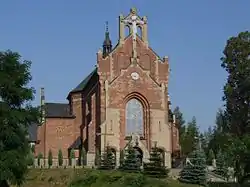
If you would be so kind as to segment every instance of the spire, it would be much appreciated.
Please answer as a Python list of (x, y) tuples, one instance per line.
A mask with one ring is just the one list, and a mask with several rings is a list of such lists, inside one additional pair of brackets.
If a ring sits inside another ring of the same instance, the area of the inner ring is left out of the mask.
[(105, 39), (103, 43), (103, 56), (104, 58), (111, 52), (112, 48), (112, 43), (109, 36), (108, 26), (108, 22), (106, 22), (106, 26)]

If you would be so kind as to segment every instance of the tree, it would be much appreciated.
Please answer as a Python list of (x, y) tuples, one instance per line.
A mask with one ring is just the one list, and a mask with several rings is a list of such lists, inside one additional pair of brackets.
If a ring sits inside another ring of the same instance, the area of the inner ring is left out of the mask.
[(4, 52), (0, 52), (0, 99), (0, 148), (0, 185), (9, 183), (20, 185), (24, 181), (27, 170), (27, 165), (26, 158), (30, 151), (27, 137), (28, 133), (28, 127), (33, 122), (37, 122), (39, 116), (38, 109), (31, 106), (31, 101), (33, 100), (35, 92), (33, 88), (28, 86), (29, 83), (32, 78), (30, 71), (31, 62), (27, 61), (22, 61), (21, 56), (17, 53), (9, 50)]
[(100, 167), (101, 159), (101, 155), (99, 150), (96, 150), (95, 161), (95, 165), (98, 167), (96, 168)]
[(157, 146), (153, 147), (151, 152), (150, 154), (149, 163), (145, 163), (144, 166), (144, 173), (148, 176), (155, 178), (166, 178), (168, 174), (169, 170), (165, 167), (164, 161), (164, 157), (162, 152)]
[(82, 148), (82, 154), (81, 152), (82, 160), (82, 164), (84, 167), (87, 163), (87, 157), (85, 148)]
[(53, 159), (52, 152), (53, 151), (49, 150), (48, 155), (48, 163), (49, 169), (51, 167), (53, 163)]
[(136, 151), (133, 147), (129, 144), (126, 151), (124, 161), (122, 167), (121, 165), (121, 170), (129, 172), (139, 172), (140, 170), (141, 163), (140, 162), (137, 156)]
[(71, 167), (72, 163), (72, 160), (75, 159), (75, 153), (74, 149), (71, 149), (70, 152), (69, 164)]
[(29, 154), (27, 156), (27, 165), (29, 166), (33, 166), (34, 164), (34, 153), (30, 150)]
[(205, 154), (203, 150), (198, 150), (198, 149), (194, 151), (189, 155), (190, 163), (187, 163), (184, 167), (182, 171), (180, 172), (180, 176), (179, 181), (185, 183), (195, 184), (204, 185), (206, 184), (207, 177), (206, 166), (206, 161)]
[(200, 134), (201, 146), (204, 151), (207, 156), (208, 154), (210, 149), (209, 144), (213, 136), (213, 132), (211, 126), (206, 130), (206, 131)]
[(221, 66), (225, 69), (228, 74), (227, 80), (224, 89), (224, 94), (223, 99), (225, 102), (225, 117), (228, 123), (228, 131), (235, 146), (234, 150), (237, 149), (237, 151), (234, 151), (233, 157), (237, 162), (235, 165), (236, 174), (240, 182), (244, 179), (246, 174), (250, 173), (250, 162), (246, 163), (246, 159), (250, 156), (246, 155), (249, 151), (250, 145), (248, 145), (244, 142), (249, 142), (248, 138), (249, 138), (248, 134), (250, 133), (250, 71), (250, 32), (246, 31), (238, 34), (238, 36), (229, 38), (225, 47), (223, 54)]
[(185, 125), (185, 121), (183, 115), (183, 113), (181, 112), (179, 107), (178, 106), (174, 109), (173, 114), (174, 114), (176, 118), (176, 122), (179, 128), (179, 130), (180, 144), (182, 148), (185, 146), (185, 129), (186, 129)]
[(213, 130), (212, 135), (208, 144), (208, 148), (213, 150), (216, 155), (220, 150), (224, 152), (228, 150), (227, 149), (226, 144), (227, 146), (229, 136), (228, 131), (228, 125), (227, 121), (225, 117), (225, 112), (221, 109), (219, 109), (216, 115), (216, 122), (215, 120), (216, 125)]
[(42, 153), (39, 153), (37, 157), (38, 162), (37, 160), (38, 164), (38, 166), (41, 166), (41, 159), (43, 159), (43, 157)]
[(115, 167), (116, 163), (116, 159), (114, 154), (111, 148), (107, 146), (106, 150), (105, 151), (102, 155), (101, 158), (100, 165), (99, 169), (104, 170), (113, 170)]
[(58, 165), (61, 166), (63, 165), (63, 156), (62, 151), (63, 150), (59, 149), (58, 154)]
[(208, 153), (207, 162), (208, 165), (212, 165), (213, 163), (214, 158), (215, 160), (215, 155), (212, 149), (210, 149)]
[(225, 158), (222, 152), (220, 150), (217, 155), (216, 162), (216, 168), (214, 172), (219, 175), (225, 178), (227, 178), (228, 170), (226, 164)]
[(199, 130), (197, 126), (196, 118), (194, 116), (191, 121), (192, 122), (188, 122), (185, 133), (183, 136), (183, 140), (182, 153), (186, 156), (195, 149), (195, 148), (197, 144), (197, 139), (199, 136)]
[(124, 150), (122, 148), (120, 151), (120, 161), (119, 159), (120, 164), (120, 168), (122, 168), (124, 163)]
[(185, 126), (185, 121), (183, 115), (183, 113), (181, 112), (179, 107), (178, 106), (174, 109), (173, 114), (174, 114), (176, 118), (176, 122), (180, 128), (180, 135), (181, 135), (185, 132), (185, 128), (184, 124)]

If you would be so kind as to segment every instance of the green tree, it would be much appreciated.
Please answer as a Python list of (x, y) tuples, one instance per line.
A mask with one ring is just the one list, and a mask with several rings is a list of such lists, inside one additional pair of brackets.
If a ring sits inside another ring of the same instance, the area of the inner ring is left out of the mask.
[(212, 165), (214, 158), (215, 160), (215, 155), (212, 149), (210, 149), (208, 153), (207, 162), (208, 165)]
[(221, 149), (223, 152), (227, 151), (227, 146), (226, 146), (228, 142), (229, 137), (228, 130), (228, 125), (227, 121), (225, 117), (225, 112), (221, 109), (219, 109), (216, 115), (216, 122), (215, 120), (216, 125), (213, 130), (212, 135), (208, 144), (208, 148), (213, 150), (216, 155)]
[(166, 178), (168, 175), (169, 170), (165, 167), (164, 160), (163, 152), (159, 148), (155, 146), (156, 147), (153, 147), (150, 154), (149, 163), (145, 163), (144, 166), (144, 173), (148, 176), (155, 178)]
[(226, 111), (225, 109), (225, 117), (228, 122), (228, 133), (230, 133), (231, 139), (236, 147), (232, 148), (233, 150), (232, 155), (236, 161), (235, 168), (236, 174), (240, 182), (243, 182), (246, 175), (250, 174), (250, 169), (249, 154), (248, 156), (250, 145), (246, 144), (246, 142), (249, 143), (250, 125), (250, 75), (250, 31), (238, 33), (238, 36), (229, 38), (225, 47), (223, 54), (221, 66), (225, 69), (228, 74), (227, 80), (224, 89), (224, 95), (223, 99), (225, 102)]
[(114, 154), (112, 150), (109, 146), (107, 146), (105, 151), (102, 155), (101, 157), (101, 161), (100, 164), (99, 169), (104, 170), (111, 170), (115, 168), (116, 164), (116, 159)]
[(216, 158), (216, 168), (214, 172), (219, 175), (225, 178), (227, 178), (228, 171), (226, 163), (225, 159), (226, 161), (226, 159), (222, 152), (220, 151), (219, 151)]
[(30, 151), (27, 137), (28, 133), (28, 126), (33, 122), (37, 122), (39, 114), (38, 109), (31, 106), (31, 101), (33, 100), (35, 92), (33, 88), (28, 86), (31, 79), (32, 79), (30, 71), (31, 62), (27, 61), (22, 61), (21, 57), (18, 53), (7, 50), (9, 51), (0, 52), (0, 99), (0, 146), (0, 186), (9, 183), (20, 185), (24, 181), (27, 170), (27, 165), (26, 158)]
[(27, 165), (29, 166), (33, 166), (34, 164), (34, 153), (30, 150), (29, 154), (27, 156)]
[(39, 153), (37, 157), (38, 166), (41, 166), (41, 161), (43, 158), (43, 157), (42, 153)]
[(207, 177), (206, 166), (206, 159), (205, 154), (203, 150), (199, 150), (197, 149), (190, 154), (188, 158), (190, 159), (190, 163), (187, 163), (184, 167), (182, 171), (180, 172), (180, 176), (179, 181), (185, 183), (195, 184), (204, 185), (206, 184)]
[(82, 158), (82, 164), (84, 167), (87, 163), (87, 157), (85, 148), (82, 148), (81, 156)]
[(99, 150), (97, 148), (95, 158), (95, 167), (96, 165), (98, 169), (99, 168), (101, 163), (101, 155)]
[(178, 125), (180, 129), (180, 138), (181, 136), (181, 135), (185, 133), (185, 128), (184, 124), (185, 126), (185, 121), (183, 115), (183, 113), (181, 112), (179, 107), (178, 106), (174, 109), (173, 114), (174, 114), (176, 118), (176, 122)]
[(201, 146), (204, 151), (207, 156), (208, 154), (210, 149), (209, 144), (213, 136), (213, 132), (211, 127), (209, 127), (205, 132), (201, 133), (200, 132), (200, 136)]
[(127, 148), (127, 150), (125, 150), (125, 156), (123, 164), (121, 167), (121, 170), (128, 172), (138, 172), (140, 171), (140, 167), (141, 165), (140, 161), (137, 156), (136, 151), (133, 147), (129, 144)]
[(122, 148), (120, 151), (120, 158), (119, 163), (120, 161), (120, 166), (118, 167), (122, 168), (124, 163), (124, 159), (125, 155), (124, 156), (124, 151)]
[(199, 136), (199, 130), (197, 126), (196, 118), (194, 116), (190, 122), (188, 122), (185, 133), (183, 136), (183, 142), (182, 153), (186, 156), (194, 150), (197, 144), (197, 139)]
[[(183, 115), (183, 114), (178, 106), (174, 109), (173, 114), (174, 114), (176, 119), (176, 123), (179, 129), (179, 138), (180, 146), (185, 149), (186, 144), (185, 143), (185, 128), (186, 130), (185, 121)], [(173, 153), (173, 155), (174, 157), (176, 153)], [(179, 153), (178, 154), (179, 156)]]
[(72, 160), (75, 159), (75, 153), (74, 149), (71, 149), (70, 152), (69, 163), (70, 167), (72, 164)]
[(49, 150), (48, 155), (48, 163), (49, 169), (51, 167), (53, 163), (53, 159), (52, 152), (53, 151)]
[(63, 156), (62, 151), (63, 150), (59, 149), (58, 154), (58, 165), (61, 166), (63, 165)]

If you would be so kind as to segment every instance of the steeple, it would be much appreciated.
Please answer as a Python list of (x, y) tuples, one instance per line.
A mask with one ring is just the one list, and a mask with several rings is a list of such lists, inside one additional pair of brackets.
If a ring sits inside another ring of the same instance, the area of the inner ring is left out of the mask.
[(112, 43), (109, 36), (108, 26), (108, 22), (106, 22), (106, 26), (105, 39), (103, 43), (103, 58), (104, 58), (111, 52), (112, 48)]

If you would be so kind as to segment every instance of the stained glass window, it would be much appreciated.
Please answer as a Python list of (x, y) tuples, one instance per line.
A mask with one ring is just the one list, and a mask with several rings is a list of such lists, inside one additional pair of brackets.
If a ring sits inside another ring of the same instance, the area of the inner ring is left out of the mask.
[(143, 134), (143, 107), (141, 103), (141, 102), (136, 99), (132, 99), (128, 101), (126, 105), (126, 136), (131, 136), (132, 134), (136, 134), (142, 136)]

